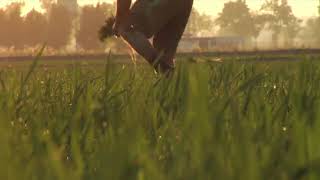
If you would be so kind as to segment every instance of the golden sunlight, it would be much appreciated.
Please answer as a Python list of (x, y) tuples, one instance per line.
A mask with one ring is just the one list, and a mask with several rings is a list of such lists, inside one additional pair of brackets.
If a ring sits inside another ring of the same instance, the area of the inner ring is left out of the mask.
[[(289, 3), (292, 7), (294, 14), (295, 14), (299, 17), (314, 16), (316, 16), (318, 12), (317, 5), (318, 7), (319, 1), (317, 0), (306, 0), (309, 1), (303, 0), (288, 0)], [(203, 13), (204, 13), (215, 16), (222, 10), (223, 6), (223, 4), (228, 1), (222, 0), (195, 0), (194, 3), (195, 8), (196, 8)], [(41, 11), (41, 6), (39, 2), (39, 0), (0, 0), (0, 8), (5, 6), (11, 3), (11, 2), (15, 2), (19, 1), (21, 2), (25, 2), (25, 6), (23, 10), (23, 14), (24, 14), (32, 9), (37, 9), (35, 10)], [(264, 1), (262, 0), (247, 0), (248, 5), (252, 10), (257, 11), (258, 11)], [(114, 2), (114, 0), (78, 0), (79, 5), (92, 4), (92, 3), (105, 2)]]

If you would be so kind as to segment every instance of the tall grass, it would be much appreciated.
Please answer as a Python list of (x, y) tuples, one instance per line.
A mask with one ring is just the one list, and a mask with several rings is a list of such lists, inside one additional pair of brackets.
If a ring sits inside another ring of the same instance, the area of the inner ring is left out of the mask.
[(303, 178), (320, 179), (320, 144), (318, 140), (320, 136), (320, 63), (306, 60), (298, 63), (247, 63), (243, 62), (207, 63), (181, 63), (172, 77), (168, 78), (154, 75), (150, 69), (144, 66), (134, 68), (129, 65), (108, 64), (104, 67), (96, 68), (75, 65), (64, 69), (53, 69), (45, 70), (40, 67), (32, 66), (29, 71), (13, 70), (1, 70), (0, 79), (0, 179), (53, 179), (133, 179), (144, 180), (179, 179), (183, 180), (206, 179), (242, 179), (246, 180), (267, 179), (298, 179)]

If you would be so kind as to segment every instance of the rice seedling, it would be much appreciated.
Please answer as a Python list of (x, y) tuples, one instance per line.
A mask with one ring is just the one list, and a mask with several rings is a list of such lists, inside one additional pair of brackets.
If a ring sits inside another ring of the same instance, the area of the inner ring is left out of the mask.
[(230, 60), (221, 63), (207, 62), (197, 63), (197, 61), (180, 63), (175, 73), (169, 78), (155, 75), (150, 68), (143, 65), (136, 66), (105, 63), (105, 67), (82, 66), (77, 64), (63, 68), (44, 69), (36, 66), (37, 60), (28, 70), (2, 69), (0, 75), (0, 179), (148, 179), (247, 179), (320, 179), (320, 145), (318, 141), (320, 134), (320, 90), (320, 64), (305, 57), (303, 61), (290, 63), (247, 62), (237, 62)]

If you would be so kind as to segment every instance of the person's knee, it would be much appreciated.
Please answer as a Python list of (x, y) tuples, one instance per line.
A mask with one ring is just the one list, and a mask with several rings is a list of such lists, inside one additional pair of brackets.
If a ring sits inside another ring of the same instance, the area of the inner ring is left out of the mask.
[(119, 29), (119, 34), (122, 36), (127, 36), (129, 34), (134, 33), (138, 33), (143, 34), (146, 38), (151, 39), (149, 38), (153, 37), (153, 33), (150, 31), (146, 29), (137, 28), (133, 26), (129, 26), (131, 27), (124, 28), (120, 30)]

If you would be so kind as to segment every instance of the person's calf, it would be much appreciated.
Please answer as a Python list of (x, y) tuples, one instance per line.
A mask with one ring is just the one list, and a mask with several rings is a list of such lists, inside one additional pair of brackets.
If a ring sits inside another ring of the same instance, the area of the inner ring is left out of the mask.
[(141, 33), (136, 31), (131, 30), (129, 31), (121, 31), (119, 32), (120, 34), (127, 43), (139, 54), (145, 59), (152, 65), (154, 64), (154, 62), (158, 55), (157, 51), (154, 49), (152, 45), (146, 37)]

